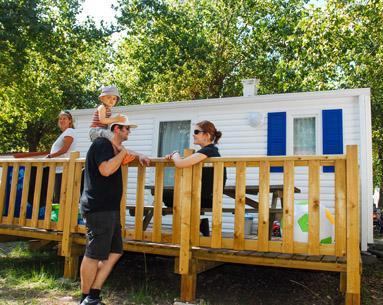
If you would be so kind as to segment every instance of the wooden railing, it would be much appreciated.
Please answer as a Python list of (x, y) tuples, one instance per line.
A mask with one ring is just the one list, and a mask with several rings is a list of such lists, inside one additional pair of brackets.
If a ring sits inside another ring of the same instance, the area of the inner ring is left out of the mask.
[[(360, 270), (359, 231), (359, 188), (358, 155), (356, 146), (348, 146), (346, 155), (326, 156), (233, 157), (210, 158), (189, 168), (175, 169), (174, 182), (174, 198), (171, 231), (163, 229), (163, 206), (162, 199), (164, 183), (164, 170), (169, 167), (174, 167), (173, 163), (162, 159), (153, 159), (150, 166), (154, 169), (155, 190), (153, 203), (145, 201), (145, 187), (148, 168), (135, 162), (123, 167), (123, 182), (124, 188), (121, 203), (121, 214), (122, 232), (125, 243), (129, 241), (139, 241), (176, 247), (179, 258), (179, 273), (185, 275), (190, 274), (190, 263), (193, 257), (192, 251), (197, 248), (228, 249), (235, 251), (275, 252), (284, 254), (329, 255), (347, 258), (347, 273), (358, 274)], [(0, 190), (0, 212), (7, 206), (7, 214), (1, 217), (0, 226), (12, 226), (12, 233), (7, 229), (0, 230), (0, 234), (10, 234), (17, 235), (17, 229), (27, 227), (48, 232), (59, 232), (62, 236), (54, 238), (62, 243), (61, 254), (66, 257), (68, 265), (73, 264), (72, 243), (85, 243), (84, 234), (86, 230), (85, 226), (78, 223), (78, 218), (81, 178), (85, 160), (79, 157), (79, 153), (72, 153), (70, 159), (0, 159), (2, 171)], [(335, 216), (335, 241), (330, 244), (320, 244), (320, 186), (322, 166), (334, 166), (335, 170), (334, 206)], [(308, 243), (294, 242), (294, 180), (296, 167), (308, 167), (308, 210), (309, 220)], [(269, 195), (270, 179), (270, 167), (279, 166), (284, 167), (283, 184), (282, 236), (278, 241), (270, 238), (270, 199)], [(247, 239), (245, 233), (246, 173), (254, 171), (257, 167), (259, 172), (258, 217), (258, 235), (256, 239)], [(203, 166), (208, 164), (214, 168), (214, 192), (211, 219), (212, 228), (210, 237), (201, 236), (199, 230), (201, 210), (201, 179)], [(233, 203), (233, 214), (234, 228), (231, 237), (223, 233), (222, 225), (223, 213), (223, 182), (224, 168), (235, 170), (235, 199)], [(134, 225), (127, 225), (126, 201), (128, 175), (137, 170), (135, 200), (129, 203), (135, 204)], [(51, 221), (53, 191), (55, 180), (55, 171), (58, 166), (63, 167), (63, 174), (58, 222)], [(49, 168), (45, 210), (43, 217), (39, 217), (40, 208), (41, 186), (44, 166)], [(28, 196), (31, 167), (36, 167), (36, 180), (33, 197), (31, 218), (27, 220)], [(151, 228), (143, 231), (144, 205), (153, 204), (153, 222)], [(356, 275), (347, 285), (347, 291), (359, 295), (360, 281)], [(21, 196), (18, 192), (20, 169), (24, 171)], [(20, 205), (20, 214), (14, 215), (17, 201)], [(9, 182), (8, 174), (12, 166), (12, 177)], [(9, 200), (5, 199), (9, 192)]]

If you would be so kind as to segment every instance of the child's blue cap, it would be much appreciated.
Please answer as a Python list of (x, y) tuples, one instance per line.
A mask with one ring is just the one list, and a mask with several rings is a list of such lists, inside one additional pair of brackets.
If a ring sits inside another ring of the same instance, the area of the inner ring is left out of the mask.
[(103, 87), (102, 90), (101, 95), (100, 93), (99, 98), (103, 96), (117, 96), (119, 102), (120, 98), (120, 95), (118, 90), (117, 87), (113, 86), (105, 86), (107, 87)]

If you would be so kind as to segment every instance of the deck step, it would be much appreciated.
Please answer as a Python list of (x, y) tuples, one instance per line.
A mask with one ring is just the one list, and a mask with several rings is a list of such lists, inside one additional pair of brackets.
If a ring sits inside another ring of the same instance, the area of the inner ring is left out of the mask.
[(310, 255), (294, 254), (274, 252), (264, 252), (243, 250), (221, 249), (216, 249), (201, 247), (192, 247), (193, 257), (200, 259), (208, 259), (217, 261), (249, 264), (258, 265), (276, 266), (296, 268), (303, 268), (321, 270), (320, 265), (325, 266), (322, 270), (335, 271), (343, 271), (346, 267), (346, 257), (339, 257), (327, 255)]

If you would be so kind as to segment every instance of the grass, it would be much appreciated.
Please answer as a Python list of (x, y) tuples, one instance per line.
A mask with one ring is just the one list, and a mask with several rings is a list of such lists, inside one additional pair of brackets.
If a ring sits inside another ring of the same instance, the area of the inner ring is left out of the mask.
[[(197, 297), (203, 298), (196, 303), (200, 305), (269, 304), (278, 305), (305, 304), (303, 305), (318, 304), (340, 305), (344, 302), (344, 298), (338, 291), (339, 275), (332, 273), (294, 270), (241, 265), (226, 264), (221, 267), (204, 272), (198, 276)], [(57, 256), (57, 249), (41, 252), (30, 251), (25, 243), (12, 243), (10, 244), (0, 244), (0, 305), (77, 305), (80, 296), (79, 281), (70, 281), (62, 279), (64, 258)], [(107, 281), (103, 289), (103, 300), (109, 305), (117, 304), (122, 305), (168, 305), (173, 304), (173, 300), (179, 297), (180, 276), (173, 273), (173, 259), (140, 254), (125, 254), (116, 266)], [(363, 266), (362, 290), (362, 304), (369, 305), (383, 304), (383, 260), (379, 260), (376, 264)]]

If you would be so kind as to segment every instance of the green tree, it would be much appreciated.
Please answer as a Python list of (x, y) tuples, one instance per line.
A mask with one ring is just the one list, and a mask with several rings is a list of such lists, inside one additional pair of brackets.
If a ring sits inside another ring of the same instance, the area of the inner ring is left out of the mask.
[(63, 109), (82, 108), (92, 106), (92, 101), (96, 101), (96, 92), (106, 74), (105, 68), (110, 60), (109, 47), (109, 38), (110, 31), (104, 28), (99, 29), (89, 20), (84, 24), (79, 25), (76, 19), (80, 6), (78, 0), (56, 0), (52, 1), (42, 0), (38, 1), (28, 0), (19, 1), (13, 0), (0, 0), (0, 12), (7, 12), (0, 16), (0, 105), (1, 109), (0, 120), (0, 150), (5, 151), (12, 151), (46, 149), (51, 145), (54, 138), (57, 134), (56, 122), (59, 111)]
[(119, 9), (121, 13), (119, 24), (128, 34), (118, 50), (115, 78), (130, 103), (160, 102), (173, 100), (192, 99), (238, 95), (241, 91), (240, 79), (256, 76), (262, 79), (261, 91), (265, 93), (282, 91), (283, 87), (273, 76), (281, 58), (287, 60), (293, 55), (285, 40), (293, 31), (305, 11), (304, 5), (307, 1), (295, 0), (291, 1), (277, 0), (260, 1), (256, 0), (227, 1), (221, 0), (216, 1), (202, 0), (170, 1), (154, 0), (148, 1), (128, 0), (120, 2)]
[(280, 63), (279, 74), (284, 75), (290, 74), (286, 79), (287, 90), (296, 89), (300, 91), (347, 88), (356, 88), (367, 87), (371, 88), (371, 102), (374, 168), (374, 185), (380, 187), (381, 193), (379, 205), (383, 208), (383, 81), (383, 1), (353, 1), (329, 0), (324, 8), (312, 9), (299, 23), (296, 31), (288, 40), (296, 55), (294, 59)]

